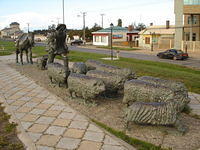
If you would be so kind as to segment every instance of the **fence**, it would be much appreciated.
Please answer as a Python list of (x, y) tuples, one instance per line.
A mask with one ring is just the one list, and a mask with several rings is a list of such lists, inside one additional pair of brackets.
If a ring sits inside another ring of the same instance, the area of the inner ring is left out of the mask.
[(195, 52), (200, 52), (200, 41), (182, 41), (182, 50), (186, 51)]
[(158, 42), (158, 49), (170, 49), (174, 47), (174, 40), (172, 39), (159, 39)]
[(134, 47), (138, 47), (139, 45), (138, 41), (132, 41), (130, 42), (126, 41), (124, 42), (113, 42), (113, 45), (116, 46), (125, 46)]

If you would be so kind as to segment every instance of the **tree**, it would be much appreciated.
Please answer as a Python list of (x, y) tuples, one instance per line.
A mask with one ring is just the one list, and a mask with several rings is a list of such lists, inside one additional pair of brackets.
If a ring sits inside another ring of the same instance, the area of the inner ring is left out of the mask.
[(90, 29), (86, 28), (86, 39), (90, 41), (92, 40), (92, 32), (95, 32), (102, 29), (103, 28), (99, 26), (101, 25), (98, 25), (96, 22), (93, 27)]
[(91, 32), (93, 32), (103, 29), (101, 26), (96, 23), (95, 23), (93, 27), (91, 29), (90, 28)]
[(118, 26), (122, 27), (122, 19), (118, 19)]
[(56, 26), (57, 25), (53, 24), (48, 26), (48, 30), (51, 31), (56, 30)]
[(140, 31), (145, 29), (146, 27), (147, 26), (143, 23), (138, 23), (138, 25), (136, 25), (135, 29)]

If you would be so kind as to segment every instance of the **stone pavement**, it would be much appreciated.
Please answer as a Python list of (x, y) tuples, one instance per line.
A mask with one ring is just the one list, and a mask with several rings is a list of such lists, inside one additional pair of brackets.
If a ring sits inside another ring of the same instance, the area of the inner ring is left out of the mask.
[(0, 67), (0, 101), (5, 108), (5, 111), (11, 115), (11, 121), (18, 123), (18, 127), (19, 137), (25, 145), (26, 149), (33, 150), (91, 150), (134, 150), (134, 148), (122, 141), (116, 138), (105, 131), (99, 128), (88, 120), (85, 116), (81, 115), (69, 106), (61, 99), (57, 97), (38, 85), (33, 81), (1, 62)]

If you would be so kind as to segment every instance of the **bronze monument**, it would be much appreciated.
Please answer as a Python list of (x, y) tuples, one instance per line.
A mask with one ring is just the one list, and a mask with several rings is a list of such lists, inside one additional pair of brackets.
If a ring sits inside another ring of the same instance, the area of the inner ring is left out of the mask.
[(32, 57), (32, 48), (34, 45), (34, 34), (32, 33), (25, 33), (23, 34), (22, 34), (16, 42), (16, 63), (18, 63), (18, 56), (20, 53), (20, 62), (23, 66), (23, 51), (27, 52), (26, 53), (26, 55), (27, 63), (31, 62), (29, 63), (33, 64)]

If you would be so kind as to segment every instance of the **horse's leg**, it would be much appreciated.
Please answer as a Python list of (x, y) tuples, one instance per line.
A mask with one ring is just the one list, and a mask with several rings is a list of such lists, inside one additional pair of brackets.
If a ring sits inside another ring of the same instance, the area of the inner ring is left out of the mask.
[(18, 63), (18, 58), (19, 50), (16, 50), (16, 63)]
[(30, 63), (33, 64), (32, 57), (32, 48), (29, 48), (29, 53)]
[(20, 53), (20, 57), (21, 65), (23, 65), (23, 50), (21, 50)]
[(27, 63), (29, 63), (28, 50), (28, 49), (24, 52), (26, 52), (26, 57)]
[(56, 55), (52, 53), (49, 54), (48, 63), (53, 63), (54, 61), (54, 59)]

